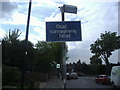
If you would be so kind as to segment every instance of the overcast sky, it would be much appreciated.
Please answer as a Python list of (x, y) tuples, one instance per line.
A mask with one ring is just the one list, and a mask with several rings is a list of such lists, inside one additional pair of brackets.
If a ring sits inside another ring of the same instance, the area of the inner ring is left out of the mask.
[[(35, 44), (38, 40), (41, 41), (45, 41), (46, 37), (45, 22), (48, 21), (61, 21), (61, 15), (60, 11), (58, 7), (63, 5), (64, 4), (73, 5), (77, 6), (78, 10), (77, 14), (75, 14), (65, 13), (65, 21), (81, 21), (82, 39), (82, 41), (72, 42), (66, 42), (68, 46), (68, 56), (70, 57), (68, 61), (66, 62), (76, 62), (80, 59), (83, 62), (89, 63), (91, 61), (89, 60), (92, 55), (92, 54), (90, 51), (90, 44), (94, 43), (95, 40), (100, 37), (100, 34), (105, 32), (106, 31), (117, 32), (118, 34), (118, 1), (120, 0), (32, 0), (32, 6), (30, 23), (29, 36), (29, 41), (30, 41)], [(24, 1), (26, 0), (1, 0), (0, 3), (0, 38), (1, 40), (4, 36), (6, 32), (8, 32), (9, 29), (16, 29), (14, 28), (20, 29), (20, 33), (21, 31), (22, 33), (20, 37), (21, 40), (25, 39), (25, 33), (27, 20), (28, 4), (28, 0)], [(110, 58), (110, 62), (117, 62), (118, 60), (118, 51), (115, 51), (111, 57)]]

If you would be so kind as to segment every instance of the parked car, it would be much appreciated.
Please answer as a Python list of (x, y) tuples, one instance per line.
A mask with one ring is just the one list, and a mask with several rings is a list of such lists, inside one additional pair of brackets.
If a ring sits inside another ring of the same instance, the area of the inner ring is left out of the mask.
[(70, 74), (70, 78), (73, 79), (78, 79), (78, 74), (75, 72), (74, 72)]
[(95, 82), (101, 84), (110, 84), (110, 78), (106, 75), (99, 75), (99, 76), (95, 78)]
[(113, 66), (111, 72), (111, 83), (113, 87), (117, 87), (115, 86), (120, 87), (120, 66)]

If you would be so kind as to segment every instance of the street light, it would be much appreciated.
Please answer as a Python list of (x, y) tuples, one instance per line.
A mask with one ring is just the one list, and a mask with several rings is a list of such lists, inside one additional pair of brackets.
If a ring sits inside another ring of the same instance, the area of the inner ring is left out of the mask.
[(77, 7), (72, 5), (68, 5), (64, 4), (62, 7), (58, 7), (61, 9), (61, 12), (72, 13), (77, 14)]
[(24, 54), (25, 56), (23, 60), (22, 61), (22, 76), (21, 80), (22, 78), (21, 83), (21, 89), (19, 90), (24, 90), (25, 78), (26, 69), (25, 71), (26, 67), (25, 69), (26, 64), (25, 66), (27, 58), (28, 46), (28, 38), (29, 30), (30, 18), (31, 10), (32, 0), (29, 0), (28, 14), (27, 22), (26, 29), (25, 43), (25, 47)]
[[(64, 13), (72, 13), (77, 14), (77, 7), (72, 5), (67, 5), (65, 4), (61, 7), (59, 7), (61, 12), (62, 17), (62, 21), (64, 21), (65, 17), (64, 19)], [(63, 51), (62, 49), (63, 53), (62, 51), (63, 59), (63, 75), (64, 85), (64, 89), (66, 89), (66, 57), (64, 56), (66, 56), (65, 43), (65, 42), (62, 43), (62, 47)]]
[(64, 13), (72, 13), (77, 14), (77, 7), (76, 6), (64, 4), (62, 7), (59, 7), (62, 15), (62, 21), (64, 21)]

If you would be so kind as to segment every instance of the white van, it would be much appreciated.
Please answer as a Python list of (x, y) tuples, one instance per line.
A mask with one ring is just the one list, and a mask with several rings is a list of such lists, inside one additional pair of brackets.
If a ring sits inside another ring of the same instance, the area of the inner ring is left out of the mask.
[(116, 86), (120, 87), (120, 66), (113, 66), (111, 72), (111, 83), (113, 87), (117, 87)]

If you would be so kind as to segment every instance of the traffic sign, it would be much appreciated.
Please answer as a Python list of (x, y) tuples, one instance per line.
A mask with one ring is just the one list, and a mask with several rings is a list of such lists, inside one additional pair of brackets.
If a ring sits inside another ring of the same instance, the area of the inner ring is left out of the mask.
[(82, 41), (81, 30), (81, 22), (79, 21), (63, 21), (61, 22), (46, 22), (46, 41), (50, 41), (48, 42), (53, 41), (57, 41), (55, 42), (60, 41)]
[(60, 68), (60, 64), (58, 64), (57, 63), (56, 68)]

